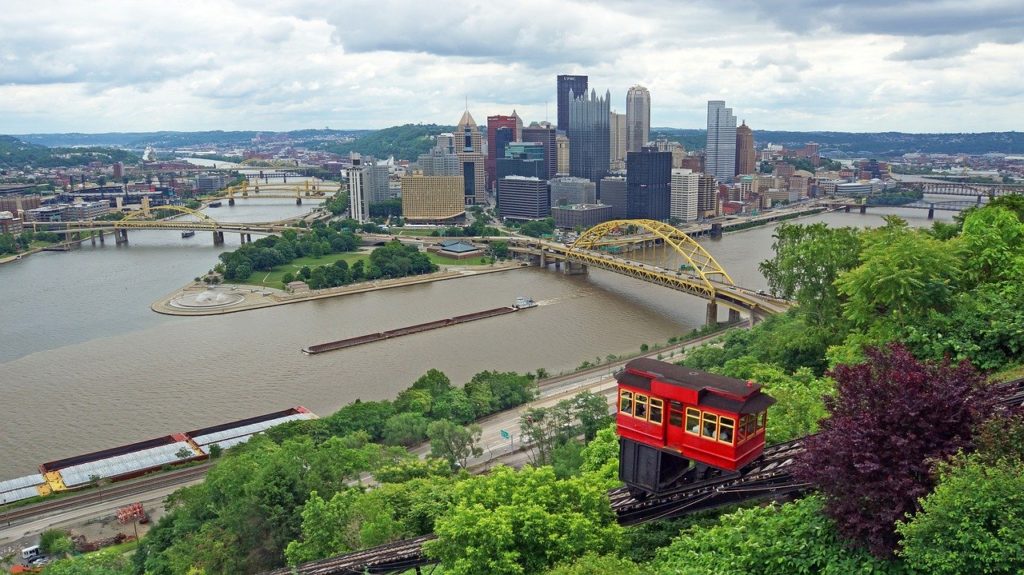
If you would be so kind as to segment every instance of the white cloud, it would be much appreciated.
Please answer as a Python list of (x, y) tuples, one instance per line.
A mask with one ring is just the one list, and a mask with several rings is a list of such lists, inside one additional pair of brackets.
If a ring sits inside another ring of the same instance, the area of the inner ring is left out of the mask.
[(555, 74), (588, 73), (592, 87), (613, 92), (613, 107), (623, 111), (626, 89), (639, 82), (652, 90), (652, 121), (657, 126), (701, 127), (707, 100), (723, 98), (755, 129), (833, 130), (972, 131), (1020, 129), (1023, 82), (1018, 70), (1024, 51), (1024, 20), (1016, 0), (935, 1), (925, 2), (793, 0), (771, 4), (750, 0), (648, 0), (468, 2), (281, 0), (148, 4), (111, 0), (88, 3), (7, 1), (0, 22), (0, 132), (240, 129), (289, 129), (322, 126), (368, 128), (411, 122), (456, 123), (466, 97), (477, 120), (516, 109), (527, 121), (555, 117)]

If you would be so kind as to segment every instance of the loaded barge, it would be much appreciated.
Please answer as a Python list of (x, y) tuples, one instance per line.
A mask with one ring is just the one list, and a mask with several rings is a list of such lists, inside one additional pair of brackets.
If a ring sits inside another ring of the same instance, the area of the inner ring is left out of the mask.
[(500, 307), (482, 311), (424, 323), (411, 326), (334, 341), (310, 346), (302, 349), (302, 352), (308, 355), (313, 355), (393, 338), (461, 324), (502, 315), (538, 306), (531, 298), (519, 297), (514, 305)]

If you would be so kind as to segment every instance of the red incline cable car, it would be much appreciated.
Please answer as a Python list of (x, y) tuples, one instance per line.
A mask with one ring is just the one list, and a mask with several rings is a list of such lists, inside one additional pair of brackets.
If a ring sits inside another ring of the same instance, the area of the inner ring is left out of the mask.
[(631, 361), (615, 376), (618, 382), (617, 428), (620, 439), (620, 478), (634, 495), (664, 492), (681, 483), (710, 478), (726, 472), (736, 472), (761, 455), (765, 444), (764, 435), (767, 410), (776, 400), (761, 392), (761, 386), (756, 383), (708, 373), (651, 359), (642, 358)]

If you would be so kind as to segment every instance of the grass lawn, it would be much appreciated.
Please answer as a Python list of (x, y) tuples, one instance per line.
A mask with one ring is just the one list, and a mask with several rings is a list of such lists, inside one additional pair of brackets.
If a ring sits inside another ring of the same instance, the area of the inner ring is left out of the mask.
[[(254, 272), (244, 281), (235, 281), (231, 283), (252, 285), (282, 289), (283, 285), (282, 280), (285, 273), (291, 272), (293, 275), (297, 275), (300, 269), (305, 266), (312, 268), (319, 266), (332, 264), (339, 260), (345, 260), (351, 267), (356, 261), (369, 259), (369, 252), (347, 252), (327, 254), (319, 258), (307, 257), (299, 258), (287, 264), (276, 266), (269, 272), (261, 271)], [(475, 266), (484, 265), (489, 262), (480, 262), (483, 256), (461, 260), (441, 256), (428, 252), (424, 252), (433, 263), (444, 266)]]

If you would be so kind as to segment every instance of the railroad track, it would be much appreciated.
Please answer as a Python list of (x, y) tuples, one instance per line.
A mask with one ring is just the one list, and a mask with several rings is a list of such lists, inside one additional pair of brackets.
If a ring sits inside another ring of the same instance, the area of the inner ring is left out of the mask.
[[(791, 474), (791, 469), (803, 447), (806, 437), (766, 447), (761, 457), (747, 466), (741, 474), (729, 474), (685, 486), (653, 498), (637, 499), (630, 495), (625, 487), (615, 489), (608, 492), (611, 505), (622, 525), (633, 525), (674, 517), (736, 503), (795, 495), (808, 490), (811, 485), (795, 480)], [(271, 571), (266, 575), (344, 575), (362, 573), (396, 573), (435, 562), (422, 553), (422, 543), (434, 539), (435, 535), (425, 535), (417, 538), (400, 541), (350, 554)], [(998, 395), (995, 404), (1002, 407), (1024, 409), (1024, 378), (996, 385)]]
[(36, 504), (15, 508), (0, 514), (0, 523), (6, 524), (23, 519), (50, 513), (68, 510), (99, 502), (137, 493), (141, 494), (145, 491), (166, 487), (196, 479), (205, 475), (209, 469), (208, 464), (164, 473), (138, 480), (124, 483), (116, 483), (108, 487), (96, 490), (88, 490), (76, 495), (42, 502)]

